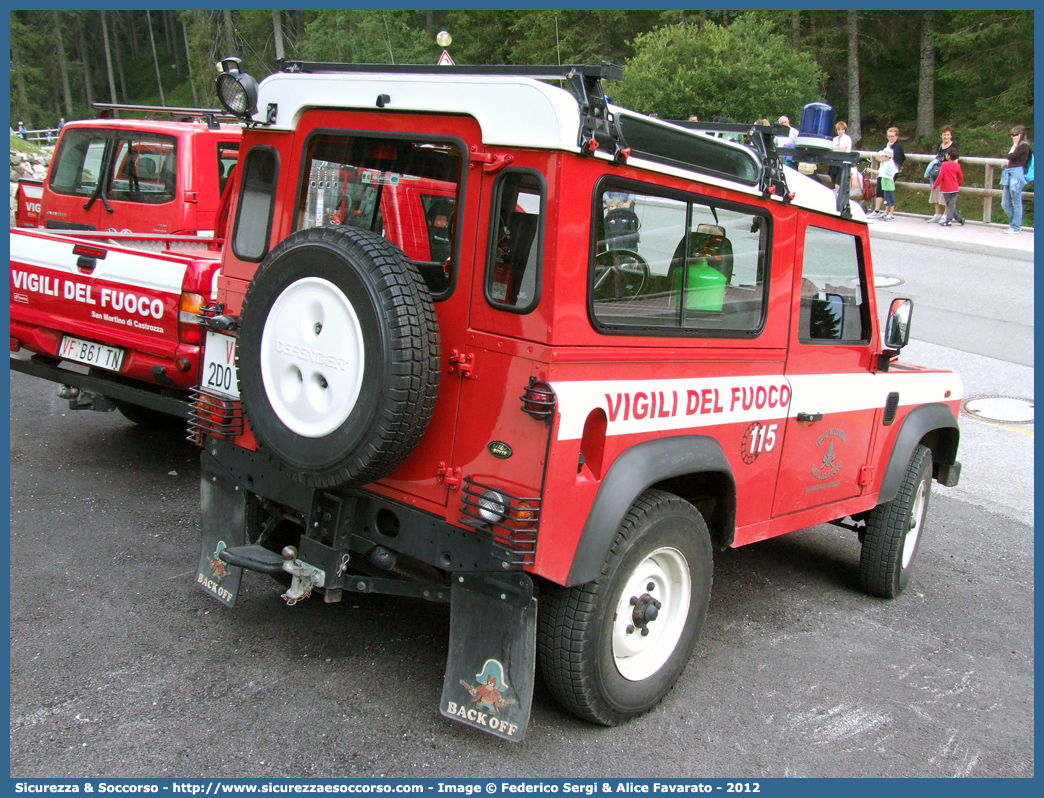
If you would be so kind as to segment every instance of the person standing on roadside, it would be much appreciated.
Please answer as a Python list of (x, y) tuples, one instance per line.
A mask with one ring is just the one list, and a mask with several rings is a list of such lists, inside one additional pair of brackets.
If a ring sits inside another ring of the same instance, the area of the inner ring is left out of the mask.
[(941, 141), (936, 154), (936, 160), (931, 163), (926, 171), (926, 176), (930, 178), (934, 171), (933, 186), (930, 193), (929, 202), (935, 205), (935, 214), (927, 220), (930, 224), (942, 222), (947, 212), (946, 202), (941, 193), (936, 187), (937, 179), (942, 167), (946, 160), (946, 153), (951, 147), (955, 147), (956, 143), (953, 139), (953, 130), (951, 126), (946, 125), (941, 128)]
[(963, 172), (958, 162), (959, 152), (957, 146), (950, 146), (947, 150), (946, 159), (941, 166), (939, 174), (933, 186), (933, 191), (938, 190), (944, 199), (946, 210), (946, 214), (940, 224), (944, 226), (951, 226), (955, 218), (963, 226), (965, 222), (965, 218), (956, 211), (956, 202), (960, 187), (963, 182)]
[(1023, 218), (1022, 191), (1026, 183), (1026, 172), (1031, 155), (1030, 145), (1026, 139), (1024, 126), (1017, 125), (1011, 129), (1012, 146), (1007, 156), (1007, 167), (1003, 170), (1001, 178), (1002, 196), (1002, 206), (1010, 221), (1006, 234), (1012, 234), (1020, 232)]
[[(835, 128), (836, 135), (832, 141), (832, 147), (833, 151), (842, 152), (850, 152), (852, 148), (852, 138), (847, 134), (848, 126), (844, 120), (841, 120), (836, 123)], [(828, 172), (835, 186), (839, 184), (844, 174), (848, 172), (848, 168), (844, 166), (830, 166)]]
[[(867, 218), (880, 218), (886, 222), (894, 219), (895, 192), (894, 185), (894, 179), (902, 167), (905, 160), (905, 151), (898, 139), (900, 130), (894, 126), (887, 129), (887, 146), (872, 157), (882, 164), (880, 170), (869, 170), (878, 172), (877, 184), (878, 192), (875, 202), (875, 210), (869, 214)], [(888, 198), (883, 195), (886, 190), (881, 183), (887, 179), (892, 185)], [(882, 204), (885, 210), (882, 213)]]

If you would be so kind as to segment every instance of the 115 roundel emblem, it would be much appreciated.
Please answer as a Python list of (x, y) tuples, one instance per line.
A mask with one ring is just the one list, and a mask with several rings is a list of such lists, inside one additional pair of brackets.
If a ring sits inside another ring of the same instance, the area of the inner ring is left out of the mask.
[(773, 450), (776, 442), (777, 424), (765, 425), (755, 422), (748, 426), (742, 437), (740, 450), (741, 458), (745, 464), (750, 465), (757, 459), (760, 453)]
[(511, 457), (513, 452), (509, 445), (500, 441), (493, 441), (488, 444), (487, 449), (493, 456), (499, 459), (507, 459)]

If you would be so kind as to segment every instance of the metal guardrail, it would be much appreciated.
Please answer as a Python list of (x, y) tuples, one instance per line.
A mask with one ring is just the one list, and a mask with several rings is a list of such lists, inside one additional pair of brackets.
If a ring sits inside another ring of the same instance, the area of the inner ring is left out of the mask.
[[(54, 144), (57, 140), (59, 131), (58, 128), (51, 129), (26, 130), (25, 140), (32, 141), (37, 143), (42, 142), (46, 144)], [(19, 135), (16, 130), (13, 134), (17, 137)]]
[[(999, 198), (1004, 194), (1000, 188), (993, 188), (994, 178), (994, 169), (1003, 170), (1007, 165), (1007, 159), (966, 156), (960, 155), (961, 164), (985, 167), (984, 188), (961, 186), (960, 193), (965, 195), (984, 196), (983, 223), (992, 223), (992, 203), (994, 197)], [(911, 190), (931, 193), (930, 183), (916, 183), (897, 180), (896, 186)], [(928, 164), (935, 159), (935, 154), (906, 153), (906, 161)], [(861, 158), (872, 158), (876, 151), (857, 150)], [(1034, 192), (1022, 191), (1023, 200), (1034, 198)]]

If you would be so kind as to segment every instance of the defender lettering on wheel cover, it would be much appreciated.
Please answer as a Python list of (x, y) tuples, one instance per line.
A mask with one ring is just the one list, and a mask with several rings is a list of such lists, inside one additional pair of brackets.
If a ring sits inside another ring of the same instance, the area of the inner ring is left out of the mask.
[(359, 397), (364, 375), (364, 340), (359, 321), (351, 303), (339, 288), (327, 280), (313, 277), (300, 279), (284, 290), (273, 305), (266, 320), (261, 345), (261, 371), (267, 397), (280, 421), (296, 434), (316, 439), (334, 432), (350, 415)]

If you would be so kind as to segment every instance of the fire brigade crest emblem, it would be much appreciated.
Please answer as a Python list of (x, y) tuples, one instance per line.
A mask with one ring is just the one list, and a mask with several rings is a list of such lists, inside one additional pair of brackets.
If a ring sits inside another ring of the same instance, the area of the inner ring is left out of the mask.
[(503, 707), (514, 705), (517, 700), (510, 698), (506, 698), (502, 691), (509, 688), (504, 676), (504, 670), (502, 665), (497, 659), (487, 659), (482, 669), (475, 677), (478, 681), (478, 685), (473, 685), (462, 679), (458, 682), (465, 688), (472, 697), (472, 703), (492, 714), (498, 714)]

